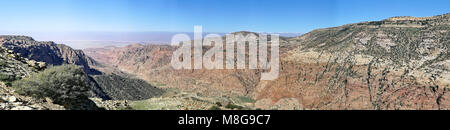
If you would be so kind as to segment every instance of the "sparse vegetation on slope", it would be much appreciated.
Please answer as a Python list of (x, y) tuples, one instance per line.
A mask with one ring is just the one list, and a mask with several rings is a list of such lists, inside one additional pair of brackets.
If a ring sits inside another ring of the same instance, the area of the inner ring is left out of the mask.
[(114, 100), (142, 100), (160, 96), (164, 93), (164, 91), (151, 85), (140, 79), (136, 79), (134, 78), (121, 76), (114, 74), (110, 74), (106, 75), (99, 75), (93, 76), (96, 82), (109, 97)]
[(96, 109), (96, 105), (91, 103), (94, 103), (88, 99), (87, 93), (90, 89), (86, 76), (86, 75), (80, 67), (73, 65), (65, 64), (67, 65), (56, 66), (45, 70), (41, 72), (37, 73), (18, 81), (13, 82), (12, 86), (16, 89), (17, 93), (43, 99), (47, 97), (51, 98), (55, 103), (63, 106), (69, 109), (74, 109), (78, 110), (87, 109)]

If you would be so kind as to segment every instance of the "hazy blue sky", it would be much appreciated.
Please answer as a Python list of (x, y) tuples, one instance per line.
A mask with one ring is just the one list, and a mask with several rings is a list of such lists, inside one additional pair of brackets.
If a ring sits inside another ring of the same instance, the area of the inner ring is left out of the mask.
[(213, 32), (230, 32), (244, 30), (260, 32), (307, 32), (314, 29), (364, 21), (380, 20), (391, 16), (429, 16), (450, 13), (450, 0), (0, 0), (1, 9), (0, 24), (0, 31), (30, 31), (53, 32), (82, 31), (113, 31), (117, 32), (156, 31), (193, 31), (193, 25), (203, 25), (204, 31)]

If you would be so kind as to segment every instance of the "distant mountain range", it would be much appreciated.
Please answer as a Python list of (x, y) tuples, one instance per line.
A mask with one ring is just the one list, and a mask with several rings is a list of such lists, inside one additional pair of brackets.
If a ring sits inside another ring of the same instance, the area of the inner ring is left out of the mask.
[[(99, 48), (107, 46), (124, 46), (135, 43), (146, 44), (169, 44), (173, 35), (182, 33), (189, 35), (193, 39), (193, 32), (1, 32), (0, 30), (0, 34), (14, 34), (31, 36), (35, 39), (39, 41), (53, 41), (60, 44), (64, 44), (76, 49), (95, 48)], [(281, 32), (279, 36), (290, 37), (300, 36), (303, 33), (295, 33)], [(221, 35), (225, 35), (227, 33), (219, 32), (205, 32), (203, 35), (211, 34), (212, 33)]]

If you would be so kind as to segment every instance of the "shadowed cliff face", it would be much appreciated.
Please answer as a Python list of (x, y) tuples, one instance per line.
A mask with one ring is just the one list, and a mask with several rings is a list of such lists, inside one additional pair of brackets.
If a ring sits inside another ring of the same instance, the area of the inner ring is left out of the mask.
[(176, 47), (152, 45), (132, 45), (120, 48), (113, 47), (98, 49), (85, 49), (86, 54), (103, 63), (110, 65), (126, 72), (135, 74), (139, 77), (160, 87), (176, 88), (181, 90), (199, 92), (208, 96), (241, 95), (250, 96), (257, 100), (254, 107), (268, 109), (450, 109), (450, 76), (449, 72), (450, 64), (449, 54), (450, 36), (450, 14), (424, 18), (397, 17), (379, 21), (350, 24), (333, 28), (319, 29), (295, 38), (281, 38), (280, 45), (281, 71), (278, 79), (273, 81), (259, 81), (260, 70), (175, 70), (171, 68), (170, 63), (171, 56)]
[(92, 74), (96, 73), (95, 71), (90, 69), (89, 65), (95, 65), (95, 61), (90, 58), (84, 54), (81, 50), (75, 50), (65, 45), (61, 44), (56, 44), (53, 42), (42, 42), (36, 41), (30, 37), (22, 36), (0, 36), (4, 40), (0, 43), (1, 46), (20, 54), (25, 58), (32, 59), (38, 61), (46, 62), (46, 63), (51, 65), (74, 64), (83, 66), (86, 73)]

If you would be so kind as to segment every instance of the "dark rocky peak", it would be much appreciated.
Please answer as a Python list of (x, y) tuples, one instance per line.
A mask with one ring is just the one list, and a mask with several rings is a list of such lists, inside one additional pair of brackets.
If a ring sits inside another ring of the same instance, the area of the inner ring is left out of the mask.
[(428, 17), (421, 17), (403, 16), (399, 16), (393, 17), (380, 21), (376, 21), (364, 22), (356, 24), (357, 25), (375, 25), (391, 27), (415, 27), (417, 28), (431, 26), (445, 25), (448, 26), (450, 22), (450, 14), (442, 14), (444, 15), (440, 15)]
[(404, 16), (398, 16), (389, 18), (384, 21), (403, 21), (407, 20), (412, 21), (423, 21), (432, 20), (445, 19), (449, 19), (450, 17), (450, 13), (445, 14), (441, 15), (426, 17), (420, 17)]
[(243, 34), (245, 36), (249, 34), (253, 34), (257, 36), (260, 35), (258, 33), (247, 31), (241, 31), (237, 32), (230, 33), (232, 34)]
[(38, 61), (46, 62), (48, 64), (54, 65), (71, 64), (75, 64), (84, 67), (85, 73), (95, 73), (89, 66), (97, 63), (89, 57), (84, 54), (81, 50), (75, 50), (70, 47), (63, 44), (57, 44), (53, 42), (47, 41), (46, 42), (36, 41), (33, 38), (25, 36), (0, 36), (0, 46), (1, 46), (13, 51), (15, 53), (17, 53), (26, 58)]
[(31, 41), (35, 41), (32, 37), (26, 36), (19, 36), (5, 35), (0, 35), (0, 39), (7, 40), (7, 41), (14, 40)]

